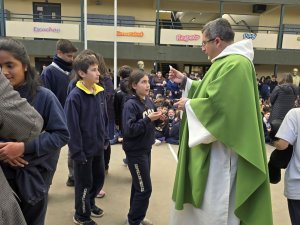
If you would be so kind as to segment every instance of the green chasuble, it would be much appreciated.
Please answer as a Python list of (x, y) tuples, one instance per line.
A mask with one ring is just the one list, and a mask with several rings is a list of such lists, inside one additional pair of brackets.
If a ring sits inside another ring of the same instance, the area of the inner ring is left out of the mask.
[[(268, 175), (265, 144), (262, 125), (262, 118), (259, 105), (255, 70), (251, 61), (242, 55), (234, 54), (218, 58), (212, 65), (202, 81), (193, 81), (192, 85), (187, 96), (190, 100), (190, 106), (200, 122), (214, 137), (238, 155), (236, 180), (235, 203), (235, 214), (240, 220), (242, 225), (272, 225), (272, 213), (269, 180)], [(183, 114), (180, 136), (179, 156), (173, 193), (173, 198), (176, 210), (182, 210), (185, 203), (189, 203), (200, 209), (204, 194), (209, 169), (211, 144), (200, 144), (190, 149), (188, 145), (189, 133), (186, 114)]]

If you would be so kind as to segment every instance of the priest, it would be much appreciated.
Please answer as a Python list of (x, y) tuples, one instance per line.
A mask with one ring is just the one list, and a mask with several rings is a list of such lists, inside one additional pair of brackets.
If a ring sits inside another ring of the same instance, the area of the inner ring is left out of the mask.
[(273, 225), (272, 216), (270, 190), (266, 157), (266, 153), (262, 123), (262, 117), (260, 112), (258, 91), (256, 85), (256, 73), (252, 62), (254, 54), (251, 40), (244, 40), (240, 42), (234, 43), (234, 33), (228, 21), (220, 18), (206, 24), (202, 31), (202, 50), (213, 63), (202, 81), (192, 81), (170, 66), (169, 78), (175, 82), (180, 83), (185, 95), (176, 104), (178, 108), (184, 110), (180, 135), (179, 155), (173, 193), (174, 206), (171, 213), (170, 225), (193, 225), (197, 224), (210, 225)]

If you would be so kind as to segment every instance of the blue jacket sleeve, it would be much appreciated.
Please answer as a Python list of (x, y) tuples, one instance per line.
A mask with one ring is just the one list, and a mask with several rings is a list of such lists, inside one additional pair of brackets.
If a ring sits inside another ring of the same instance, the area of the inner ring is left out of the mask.
[(54, 150), (57, 150), (64, 146), (68, 142), (69, 138), (69, 132), (67, 128), (66, 119), (63, 109), (60, 103), (54, 94), (50, 91), (45, 89), (41, 89), (38, 94), (39, 98), (37, 102), (35, 107), (42, 116), (44, 120), (44, 126), (41, 134), (36, 138), (29, 142), (25, 143), (25, 153), (35, 153), (38, 157), (49, 153)]
[[(109, 142), (109, 121), (107, 101), (103, 101), (105, 102), (105, 113), (104, 111), (105, 123), (106, 130), (105, 137), (105, 149), (108, 146)], [(110, 112), (113, 113), (115, 112)]]
[(67, 119), (67, 123), (70, 133), (70, 140), (68, 144), (70, 153), (71, 153), (71, 158), (74, 160), (82, 161), (86, 161), (86, 157), (84, 152), (83, 149), (82, 136), (79, 121), (80, 121), (79, 117), (80, 113), (80, 104), (78, 99), (74, 98), (74, 96), (71, 96), (71, 98), (67, 98), (67, 100), (64, 108)]
[(47, 67), (43, 70), (41, 75), (42, 85), (47, 88), (51, 90), (53, 90), (52, 83), (53, 83), (51, 79), (52, 75), (52, 73), (50, 69), (49, 70), (49, 66)]

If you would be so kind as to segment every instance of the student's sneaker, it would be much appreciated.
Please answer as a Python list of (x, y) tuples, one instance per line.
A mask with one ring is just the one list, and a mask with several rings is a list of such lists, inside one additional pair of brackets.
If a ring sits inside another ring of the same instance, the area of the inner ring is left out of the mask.
[(123, 158), (123, 160), (124, 166), (128, 166), (128, 159), (127, 158)]
[(153, 225), (153, 222), (146, 218), (144, 218), (142, 222), (139, 224), (144, 225)]
[[(149, 219), (145, 218), (144, 219), (140, 224), (141, 225), (153, 225), (153, 224)], [(124, 225), (130, 225), (127, 219)]]
[(104, 211), (100, 208), (96, 206), (94, 206), (91, 210), (91, 216), (94, 217), (102, 217), (104, 215)]
[(106, 192), (102, 190), (101, 189), (99, 193), (98, 193), (96, 197), (99, 198), (103, 198), (106, 194)]
[(73, 216), (73, 222), (77, 225), (97, 225), (97, 223), (91, 219), (89, 220), (84, 220), (86, 221), (81, 220), (75, 216)]
[(68, 178), (68, 179), (66, 183), (66, 186), (73, 187), (74, 187), (75, 184), (74, 179), (75, 178), (69, 177)]
[(155, 141), (154, 145), (158, 146), (159, 145), (163, 142), (159, 141), (161, 140), (155, 139)]

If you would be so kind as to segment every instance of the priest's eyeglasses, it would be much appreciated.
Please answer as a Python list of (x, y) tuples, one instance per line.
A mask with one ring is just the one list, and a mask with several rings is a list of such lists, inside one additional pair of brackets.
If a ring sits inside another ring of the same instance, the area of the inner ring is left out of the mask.
[(210, 39), (206, 41), (202, 41), (202, 45), (201, 46), (203, 47), (207, 45), (207, 43), (215, 41), (216, 38), (211, 38), (213, 39)]

